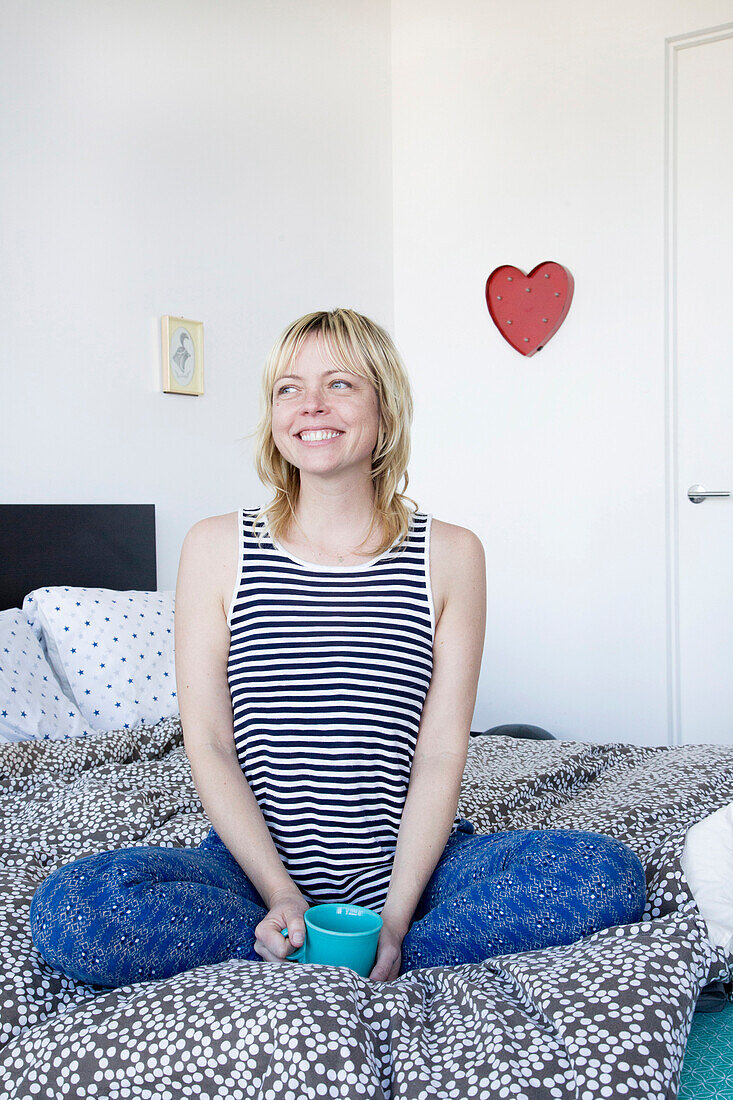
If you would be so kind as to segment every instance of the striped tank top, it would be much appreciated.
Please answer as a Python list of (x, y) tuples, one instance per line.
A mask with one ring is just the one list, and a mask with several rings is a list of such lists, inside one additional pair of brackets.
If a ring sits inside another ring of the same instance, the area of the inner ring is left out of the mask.
[[(228, 667), (236, 750), (243, 771), (257, 801), (286, 871), (310, 903), (333, 901), (363, 905), (380, 912), (386, 898), (423, 705), (431, 679), (435, 617), (429, 570), (431, 513), (411, 512), (407, 542), (397, 549), (397, 540), (380, 556), (361, 565), (326, 566), (304, 561), (286, 552), (260, 523), (255, 537), (250, 526), (259, 509), (239, 509), (239, 571), (227, 618), (231, 634)], [(455, 832), (462, 817), (457, 812), (450, 832)]]

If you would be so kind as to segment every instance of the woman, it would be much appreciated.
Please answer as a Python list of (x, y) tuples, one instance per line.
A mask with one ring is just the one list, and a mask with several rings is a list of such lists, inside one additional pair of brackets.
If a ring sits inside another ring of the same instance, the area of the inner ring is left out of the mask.
[[(638, 857), (619, 841), (598, 834), (568, 830), (512, 831), (481, 836), (456, 812), (483, 650), (486, 606), (483, 545), (472, 531), (407, 509), (397, 485), (407, 478), (413, 400), (401, 358), (385, 329), (351, 309), (306, 314), (285, 329), (265, 364), (256, 464), (260, 479), (276, 489), (272, 504), (202, 520), (189, 530), (181, 552), (175, 612), (176, 674), (184, 740), (195, 784), (212, 827), (198, 849), (139, 847), (89, 856), (57, 870), (38, 888), (30, 911), (34, 941), (45, 960), (74, 977), (104, 986), (163, 976), (234, 957), (279, 963), (303, 942), (305, 910), (321, 901), (349, 901), (380, 911), (383, 922), (371, 979), (389, 980), (415, 967), (473, 962), (498, 954), (572, 942), (602, 928), (640, 919), (645, 905), (645, 875)], [(72, 917), (83, 907), (97, 922), (80, 934)]]

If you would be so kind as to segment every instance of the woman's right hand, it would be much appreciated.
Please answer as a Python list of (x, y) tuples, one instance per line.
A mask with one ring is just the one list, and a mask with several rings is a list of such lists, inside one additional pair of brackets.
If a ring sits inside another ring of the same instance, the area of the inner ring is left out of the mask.
[[(302, 915), (311, 905), (295, 886), (292, 890), (279, 892), (270, 897), (270, 908), (267, 914), (255, 928), (255, 952), (266, 961), (281, 962), (303, 944), (305, 935), (305, 923)], [(282, 931), (287, 927), (288, 937), (283, 936)]]

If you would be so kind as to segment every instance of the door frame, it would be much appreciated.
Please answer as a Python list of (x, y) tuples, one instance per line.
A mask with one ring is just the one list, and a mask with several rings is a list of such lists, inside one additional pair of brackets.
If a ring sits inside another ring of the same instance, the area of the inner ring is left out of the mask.
[(679, 598), (679, 514), (680, 494), (678, 460), (678, 372), (677, 349), (677, 127), (678, 59), (679, 51), (733, 37), (733, 22), (706, 29), (665, 38), (665, 342), (665, 462), (666, 510), (667, 647), (668, 745), (673, 746), (682, 745)]

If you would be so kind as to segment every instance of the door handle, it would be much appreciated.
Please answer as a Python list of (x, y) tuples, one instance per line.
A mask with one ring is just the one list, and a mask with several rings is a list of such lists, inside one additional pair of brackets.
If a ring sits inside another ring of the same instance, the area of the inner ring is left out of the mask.
[(702, 485), (693, 485), (688, 489), (687, 496), (691, 502), (697, 504), (703, 502), (706, 498), (727, 497), (731, 497), (731, 491), (706, 491)]

